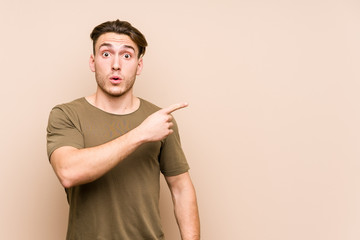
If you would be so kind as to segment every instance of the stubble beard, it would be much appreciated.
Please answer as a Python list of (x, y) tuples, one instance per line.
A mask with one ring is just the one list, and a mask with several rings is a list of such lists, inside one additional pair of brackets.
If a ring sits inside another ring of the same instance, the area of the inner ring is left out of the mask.
[(101, 91), (110, 97), (117, 98), (122, 96), (131, 91), (135, 83), (135, 79), (129, 82), (124, 81), (123, 83), (120, 83), (125, 85), (123, 89), (119, 91), (112, 91), (106, 87), (106, 83), (107, 79), (101, 76), (99, 75), (101, 74), (96, 73), (95, 76), (98, 87), (99, 89), (100, 87)]

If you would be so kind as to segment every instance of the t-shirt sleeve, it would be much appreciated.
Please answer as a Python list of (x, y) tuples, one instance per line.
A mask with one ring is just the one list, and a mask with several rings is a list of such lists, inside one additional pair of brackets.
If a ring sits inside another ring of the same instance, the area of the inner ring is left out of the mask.
[(76, 118), (65, 112), (62, 108), (58, 107), (54, 107), (50, 113), (48, 122), (47, 133), (47, 152), (49, 159), (52, 153), (57, 149), (64, 146), (71, 146), (77, 148), (83, 148), (84, 142), (80, 127), (78, 123), (76, 123)]
[(181, 146), (180, 138), (177, 124), (175, 120), (173, 121), (174, 125), (173, 128), (174, 132), (170, 135), (162, 142), (162, 146), (160, 155), (159, 159), (160, 163), (160, 169), (164, 176), (175, 176), (183, 173), (189, 171), (189, 166), (187, 162), (186, 158)]

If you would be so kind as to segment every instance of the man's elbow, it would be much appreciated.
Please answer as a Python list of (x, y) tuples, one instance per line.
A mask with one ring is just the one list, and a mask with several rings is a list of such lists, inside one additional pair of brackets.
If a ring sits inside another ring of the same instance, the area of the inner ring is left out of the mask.
[(80, 177), (80, 176), (79, 172), (75, 170), (73, 166), (69, 165), (69, 162), (73, 162), (73, 159), (70, 159), (74, 154), (77, 149), (75, 149), (71, 147), (61, 147), (53, 152), (53, 153), (50, 157), (50, 162), (52, 166), (54, 171), (58, 178), (61, 184), (64, 188), (69, 188), (74, 186), (78, 184)]
[(61, 169), (61, 170), (56, 171), (56, 173), (61, 184), (64, 188), (69, 188), (73, 187), (78, 184), (77, 183), (76, 179), (73, 174), (69, 170), (65, 169)]

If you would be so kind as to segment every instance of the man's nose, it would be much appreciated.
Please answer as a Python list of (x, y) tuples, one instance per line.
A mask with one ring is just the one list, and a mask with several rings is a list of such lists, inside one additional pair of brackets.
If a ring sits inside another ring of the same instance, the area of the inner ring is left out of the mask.
[(114, 70), (120, 70), (120, 61), (118, 60), (120, 60), (118, 56), (115, 56), (113, 61), (112, 68)]

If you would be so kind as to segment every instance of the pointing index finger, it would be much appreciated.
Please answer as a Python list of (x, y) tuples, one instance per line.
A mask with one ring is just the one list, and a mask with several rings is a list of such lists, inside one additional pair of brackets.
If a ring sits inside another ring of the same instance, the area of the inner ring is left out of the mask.
[(164, 112), (168, 114), (169, 114), (177, 110), (184, 108), (188, 106), (188, 103), (176, 103), (178, 104), (173, 104), (168, 107), (164, 108), (163, 109)]

